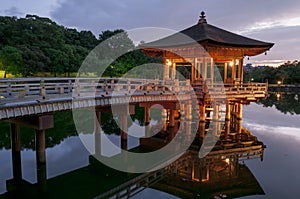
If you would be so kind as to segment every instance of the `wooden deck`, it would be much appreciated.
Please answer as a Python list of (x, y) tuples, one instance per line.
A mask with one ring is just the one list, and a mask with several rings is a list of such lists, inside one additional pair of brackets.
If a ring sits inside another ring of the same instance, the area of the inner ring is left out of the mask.
[(112, 78), (19, 78), (14, 78), (12, 79), (0, 79), (0, 120), (22, 116), (67, 110), (78, 108), (86, 108), (96, 106), (103, 106), (115, 104), (146, 102), (186, 100), (193, 98), (197, 96), (198, 100), (202, 101), (204, 100), (208, 101), (214, 99), (225, 99), (236, 100), (245, 103), (267, 97), (268, 85), (255, 83), (247, 84), (203, 84), (191, 85), (189, 81), (167, 80), (132, 79)]

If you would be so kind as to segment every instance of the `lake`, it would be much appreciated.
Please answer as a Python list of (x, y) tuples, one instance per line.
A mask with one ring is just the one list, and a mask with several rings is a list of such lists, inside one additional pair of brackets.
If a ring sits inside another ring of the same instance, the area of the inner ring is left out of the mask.
[[(197, 176), (193, 182), (184, 177), (177, 178), (171, 175), (160, 181), (151, 184), (150, 188), (145, 189), (133, 196), (133, 198), (173, 198), (193, 196), (204, 198), (218, 194), (225, 190), (222, 194), (244, 198), (298, 198), (300, 194), (300, 175), (298, 171), (300, 164), (299, 154), (300, 150), (300, 104), (296, 94), (279, 94), (273, 93), (267, 100), (243, 106), (243, 125), (266, 146), (263, 157), (263, 161), (259, 158), (240, 161), (233, 160), (239, 169), (240, 176), (244, 176), (252, 180), (245, 182), (238, 178), (233, 176), (234, 181), (227, 176), (231, 164), (215, 165), (214, 169), (218, 170), (218, 177), (214, 177), (212, 172), (209, 179), (215, 179), (213, 183), (206, 187), (204, 174), (195, 173), (191, 175)], [(45, 194), (49, 198), (56, 198), (58, 194), (62, 198), (92, 198), (99, 195), (98, 191), (106, 190), (135, 177), (139, 174), (128, 174), (114, 171), (102, 165), (91, 166), (92, 158), (76, 133), (72, 121), (71, 113), (60, 113), (55, 117), (59, 127), (52, 130), (47, 130), (46, 142), (47, 146), (47, 189), (54, 192)], [(14, 187), (10, 187), (8, 180), (13, 178), (9, 133), (9, 125), (1, 122), (0, 149), (0, 198), (26, 197), (21, 190), (9, 193)], [(24, 128), (22, 136), (22, 172), (23, 180), (22, 187), (28, 191), (38, 189), (37, 183), (37, 166), (35, 161), (34, 140), (33, 130)], [(193, 191), (199, 189), (196, 181), (203, 180), (202, 186), (212, 191), (212, 195), (203, 192), (187, 193), (182, 192), (185, 186), (194, 187)], [(106, 137), (119, 146), (119, 138), (113, 125), (109, 125), (102, 129), (112, 132)], [(139, 139), (129, 139), (128, 148), (134, 148), (139, 145)], [(221, 175), (225, 175), (226, 182), (233, 184), (230, 189), (222, 185), (222, 181), (218, 181)], [(233, 186), (238, 181), (240, 187)], [(249, 190), (244, 189), (244, 185), (249, 186)], [(188, 172), (192, 168), (184, 168)], [(75, 194), (80, 190), (81, 195)], [(175, 185), (180, 186), (175, 189)], [(219, 187), (214, 189), (210, 187)], [(182, 176), (186, 175), (181, 172)]]

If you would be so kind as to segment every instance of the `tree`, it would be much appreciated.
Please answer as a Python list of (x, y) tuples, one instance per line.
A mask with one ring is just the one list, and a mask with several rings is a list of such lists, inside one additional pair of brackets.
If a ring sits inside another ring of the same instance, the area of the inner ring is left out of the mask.
[(5, 71), (5, 76), (7, 72), (14, 74), (18, 74), (19, 73), (18, 66), (20, 66), (22, 63), (22, 55), (20, 51), (14, 47), (10, 46), (4, 46), (0, 51), (0, 69)]

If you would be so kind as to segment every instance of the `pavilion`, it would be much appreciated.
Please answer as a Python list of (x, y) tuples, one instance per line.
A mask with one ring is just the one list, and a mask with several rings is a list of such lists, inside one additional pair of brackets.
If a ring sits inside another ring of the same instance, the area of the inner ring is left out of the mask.
[(164, 71), (164, 80), (171, 80), (178, 79), (178, 75), (176, 75), (176, 70), (180, 72), (180, 68), (185, 67), (185, 71), (189, 71), (185, 78), (190, 79), (191, 83), (197, 82), (197, 80), (214, 81), (215, 71), (215, 66), (220, 67), (222, 72), (222, 78), (224, 83), (243, 83), (243, 59), (246, 57), (255, 56), (264, 53), (272, 48), (275, 43), (269, 43), (245, 37), (216, 27), (207, 23), (206, 17), (204, 12), (201, 12), (200, 18), (197, 24), (183, 30), (179, 32), (161, 39), (142, 45), (142, 50), (151, 56), (159, 56), (163, 58), (165, 66)]

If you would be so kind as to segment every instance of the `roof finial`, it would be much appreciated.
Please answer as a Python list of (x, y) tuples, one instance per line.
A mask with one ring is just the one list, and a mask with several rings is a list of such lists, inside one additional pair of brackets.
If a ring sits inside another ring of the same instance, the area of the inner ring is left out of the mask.
[(207, 22), (205, 14), (204, 10), (203, 12), (202, 10), (200, 18), (198, 22), (198, 24), (202, 24), (205, 23), (206, 25)]

